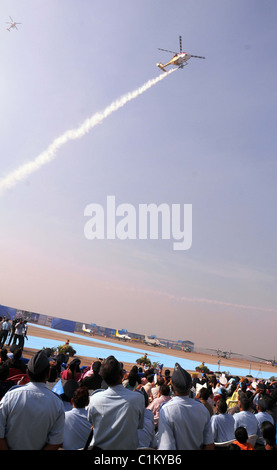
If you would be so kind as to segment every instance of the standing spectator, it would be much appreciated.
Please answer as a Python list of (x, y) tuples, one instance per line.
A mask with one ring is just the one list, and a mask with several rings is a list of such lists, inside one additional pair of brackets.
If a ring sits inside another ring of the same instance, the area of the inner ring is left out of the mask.
[(14, 388), (6, 393), (0, 402), (0, 450), (39, 450), (43, 449), (56, 450), (62, 445), (64, 428), (64, 411), (62, 401), (51, 391), (46, 386), (46, 382), (49, 372), (49, 361), (43, 349), (34, 355), (28, 363), (28, 376), (30, 381), (28, 384)]
[(101, 364), (100, 375), (109, 387), (105, 390), (95, 392), (91, 395), (88, 410), (88, 419), (94, 429), (92, 445), (104, 450), (135, 450), (138, 446), (138, 437), (137, 432), (138, 428), (143, 428), (144, 420), (144, 410), (145, 406), (143, 394), (128, 390), (122, 385), (123, 373), (122, 364), (116, 360), (115, 356), (110, 356)]
[(227, 404), (225, 398), (219, 398), (216, 404), (216, 414), (211, 417), (211, 424), (214, 440), (214, 442), (220, 443), (229, 441), (235, 438), (234, 433), (234, 417), (227, 413)]
[(1, 325), (0, 338), (0, 349), (2, 349), (4, 347), (8, 334), (11, 329), (11, 325), (8, 318), (4, 317), (4, 319)]
[(18, 345), (22, 350), (23, 352), (24, 345), (24, 341), (27, 331), (27, 321), (21, 318), (15, 325), (15, 329), (14, 333), (13, 344), (17, 344), (17, 339), (18, 341)]
[(183, 369), (176, 362), (172, 377), (171, 384), (174, 395), (172, 399), (162, 406), (159, 413), (159, 425), (158, 429), (159, 439), (159, 450), (187, 450), (214, 449), (212, 432), (209, 411), (199, 401), (189, 397), (190, 389), (192, 385), (192, 379), (189, 373)]
[(65, 412), (65, 423), (64, 432), (63, 449), (68, 450), (75, 450), (79, 449), (84, 448), (88, 438), (91, 430), (91, 426), (87, 418), (88, 413), (86, 408), (89, 403), (89, 393), (87, 388), (82, 386), (77, 389), (74, 393), (72, 400), (72, 404), (73, 406), (72, 410)]

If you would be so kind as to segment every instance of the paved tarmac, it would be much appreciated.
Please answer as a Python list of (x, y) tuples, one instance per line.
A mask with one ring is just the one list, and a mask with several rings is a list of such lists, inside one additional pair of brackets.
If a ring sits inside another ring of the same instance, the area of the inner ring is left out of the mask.
[(28, 333), (28, 339), (25, 343), (24, 352), (24, 356), (31, 356), (34, 350), (38, 350), (44, 348), (55, 348), (63, 343), (69, 338), (70, 344), (76, 351), (76, 356), (82, 358), (82, 365), (88, 365), (97, 358), (105, 358), (112, 354), (127, 367), (136, 363), (137, 359), (146, 353), (151, 361), (163, 364), (164, 368), (172, 369), (177, 361), (184, 368), (191, 372), (204, 361), (206, 366), (213, 371), (223, 371), (231, 375), (244, 376), (250, 374), (254, 377), (266, 379), (277, 375), (277, 369), (269, 365), (254, 362), (250, 364), (246, 361), (235, 359), (225, 359), (221, 358), (219, 367), (217, 356), (207, 355), (199, 353), (187, 353), (162, 347), (157, 348), (139, 343), (135, 345), (131, 342), (124, 342), (114, 338), (91, 337), (83, 334), (71, 333), (53, 329), (45, 326), (29, 324)]

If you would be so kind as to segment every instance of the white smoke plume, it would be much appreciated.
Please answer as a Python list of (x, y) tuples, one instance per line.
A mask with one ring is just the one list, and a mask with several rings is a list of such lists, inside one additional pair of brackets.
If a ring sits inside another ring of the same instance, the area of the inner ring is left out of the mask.
[(81, 138), (97, 125), (103, 122), (103, 120), (122, 107), (130, 101), (134, 99), (158, 83), (174, 71), (179, 69), (172, 69), (165, 73), (160, 74), (157, 78), (150, 80), (137, 89), (126, 94), (113, 102), (102, 111), (96, 113), (86, 120), (76, 129), (68, 130), (63, 134), (55, 139), (46, 150), (41, 153), (34, 159), (20, 166), (15, 170), (8, 174), (0, 180), (0, 196), (6, 190), (13, 187), (34, 172), (38, 170), (44, 165), (52, 161), (55, 157), (58, 150), (69, 141)]

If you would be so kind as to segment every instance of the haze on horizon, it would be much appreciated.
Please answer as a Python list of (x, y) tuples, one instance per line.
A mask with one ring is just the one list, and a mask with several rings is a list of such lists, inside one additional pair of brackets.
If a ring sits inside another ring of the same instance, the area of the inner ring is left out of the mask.
[[(68, 129), (77, 128), (86, 118), (104, 109), (115, 100), (159, 75), (156, 64), (172, 57), (157, 47), (178, 51), (178, 36), (182, 35), (184, 49), (192, 54), (206, 56), (205, 61), (190, 58), (189, 65), (171, 75), (109, 117), (83, 137), (60, 148), (55, 159), (1, 196), (1, 304), (29, 311), (173, 339), (192, 340), (198, 347), (207, 347), (272, 358), (276, 355), (274, 327), (277, 309), (276, 294), (276, 220), (274, 206), (276, 199), (276, 16), (277, 6), (274, 1), (259, 2), (255, 0), (224, 2), (219, 0), (186, 2), (144, 1), (134, 4), (123, 0), (120, 11), (111, 0), (98, 4), (85, 0), (81, 4), (76, 0), (22, 3), (18, 0), (3, 0), (1, 6), (2, 27), (0, 31), (1, 63), (1, 147), (0, 178), (33, 159)], [(84, 208), (91, 203), (104, 205), (108, 195), (114, 195), (118, 204), (129, 203), (136, 207), (142, 203), (192, 204), (192, 247), (186, 251), (174, 252), (171, 240), (87, 240), (84, 235)], [(4, 24), (10, 16), (22, 23), (18, 31), (7, 32)]]

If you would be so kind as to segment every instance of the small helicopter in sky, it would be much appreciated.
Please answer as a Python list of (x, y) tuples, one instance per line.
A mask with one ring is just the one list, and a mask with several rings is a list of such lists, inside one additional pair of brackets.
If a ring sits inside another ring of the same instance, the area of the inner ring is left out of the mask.
[(205, 59), (205, 57), (201, 56), (192, 55), (186, 52), (182, 52), (182, 38), (180, 35), (179, 38), (180, 52), (176, 52), (164, 49), (158, 48), (160, 50), (167, 52), (173, 53), (174, 55), (170, 61), (165, 64), (159, 63), (155, 64), (166, 73), (168, 71), (164, 68), (170, 65), (178, 66), (179, 68), (183, 68), (185, 64), (187, 66), (187, 62), (191, 57), (196, 58)]
[(11, 21), (12, 22), (7, 22), (5, 23), (11, 25), (7, 28), (6, 29), (10, 32), (11, 29), (13, 28), (18, 29), (16, 25), (19, 24), (23, 24), (21, 23), (15, 22), (12, 18), (10, 15), (9, 17)]

